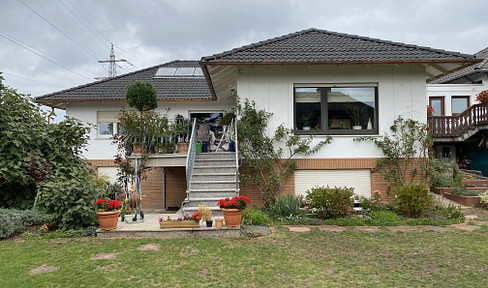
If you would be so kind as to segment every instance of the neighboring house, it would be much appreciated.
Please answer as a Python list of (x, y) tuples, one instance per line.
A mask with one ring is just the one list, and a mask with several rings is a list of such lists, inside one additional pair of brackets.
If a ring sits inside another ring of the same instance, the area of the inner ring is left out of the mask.
[[(394, 120), (400, 116), (426, 122), (426, 79), (477, 62), (471, 55), (315, 29), (310, 29), (248, 45), (201, 59), (199, 66), (197, 62), (177, 61), (37, 98), (38, 102), (52, 106), (65, 108), (68, 116), (76, 117), (88, 123), (98, 123), (98, 131), (93, 131), (86, 156), (103, 170), (110, 166), (115, 149), (102, 128), (115, 129), (114, 115), (125, 102), (125, 86), (133, 80), (152, 81), (158, 93), (159, 111), (163, 112), (165, 107), (170, 107), (172, 115), (177, 113), (190, 116), (195, 112), (222, 112), (235, 107), (236, 98), (254, 100), (259, 108), (274, 113), (269, 123), (269, 134), (282, 122), (287, 127), (296, 129), (297, 134), (316, 134), (316, 143), (325, 135), (333, 135), (333, 142), (312, 156), (297, 158), (297, 170), (285, 186), (283, 193), (303, 194), (308, 189), (316, 185), (331, 185), (355, 187), (357, 194), (369, 196), (373, 190), (386, 188), (387, 184), (381, 175), (373, 171), (377, 159), (383, 156), (373, 143), (352, 141), (357, 136), (370, 135), (380, 137), (388, 132)], [(184, 170), (180, 167), (168, 167), (163, 172), (159, 170), (145, 182), (148, 187), (166, 191), (163, 199), (157, 197), (159, 208), (168, 208), (171, 197), (185, 192), (175, 186), (184, 186)], [(157, 72), (161, 67), (201, 67), (203, 76), (195, 75), (182, 79), (175, 77), (156, 77)], [(251, 185), (240, 187), (241, 194), (248, 196), (254, 204), (261, 202), (261, 194)], [(173, 88), (175, 83), (181, 86)]]
[(477, 157), (478, 152), (486, 148), (484, 141), (488, 123), (488, 119), (479, 121), (472, 110), (480, 103), (476, 100), (476, 95), (482, 91), (488, 90), (488, 48), (485, 48), (474, 55), (480, 62), (444, 75), (440, 77), (434, 77), (427, 82), (427, 95), (429, 103), (435, 110), (434, 117), (435, 125), (431, 124), (435, 143), (436, 158), (446, 158), (450, 160), (455, 160), (467, 167), (467, 164)]

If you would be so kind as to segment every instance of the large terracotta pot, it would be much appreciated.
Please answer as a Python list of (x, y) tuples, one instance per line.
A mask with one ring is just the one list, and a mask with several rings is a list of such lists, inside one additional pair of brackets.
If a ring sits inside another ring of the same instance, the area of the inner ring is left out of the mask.
[(241, 220), (242, 216), (242, 210), (236, 209), (229, 209), (221, 208), (224, 218), (226, 227), (240, 227)]
[(112, 230), (117, 228), (118, 218), (121, 211), (122, 210), (115, 210), (117, 211), (99, 212), (95, 212), (98, 216), (100, 226), (102, 230)]
[(143, 153), (143, 143), (136, 143), (134, 144), (133, 145), (133, 154), (136, 155), (142, 155)]
[(181, 154), (187, 154), (188, 152), (189, 144), (184, 142), (180, 142), (179, 144), (178, 142), (178, 152), (176, 153)]

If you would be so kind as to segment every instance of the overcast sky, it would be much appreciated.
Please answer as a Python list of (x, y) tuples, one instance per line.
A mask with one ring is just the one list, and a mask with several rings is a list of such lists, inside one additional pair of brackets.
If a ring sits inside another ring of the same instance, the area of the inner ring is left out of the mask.
[(471, 54), (488, 47), (488, 0), (466, 0), (462, 1), (446, 0), (398, 0), (368, 1), (364, 0), (318, 1), (298, 0), (294, 1), (182, 0), (159, 1), (154, 0), (0, 0), (0, 72), (4, 72), (5, 85), (15, 88), (22, 93), (38, 96), (94, 81), (95, 77), (107, 76), (107, 65), (103, 66), (96, 61), (109, 58), (110, 42), (114, 43), (116, 58), (128, 60), (133, 66), (123, 62), (117, 72), (121, 74), (174, 60), (194, 60), (244, 45), (309, 28), (315, 28), (376, 38)]

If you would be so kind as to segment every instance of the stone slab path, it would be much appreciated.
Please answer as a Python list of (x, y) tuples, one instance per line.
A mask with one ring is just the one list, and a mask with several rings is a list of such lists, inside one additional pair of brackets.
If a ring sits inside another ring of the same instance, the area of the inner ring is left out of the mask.
[[(488, 221), (477, 221), (478, 217), (475, 215), (466, 215), (464, 223), (442, 226), (385, 226), (384, 229), (377, 226), (339, 226), (331, 225), (309, 226), (290, 226), (292, 225), (277, 226), (289, 230), (290, 232), (301, 233), (311, 232), (313, 228), (320, 231), (329, 232), (342, 232), (348, 230), (352, 230), (372, 233), (386, 230), (393, 232), (421, 232), (428, 231), (445, 232), (452, 231), (452, 229), (457, 229), (470, 232), (481, 229), (481, 226), (488, 226)], [(276, 227), (270, 227), (272, 234), (276, 233)]]

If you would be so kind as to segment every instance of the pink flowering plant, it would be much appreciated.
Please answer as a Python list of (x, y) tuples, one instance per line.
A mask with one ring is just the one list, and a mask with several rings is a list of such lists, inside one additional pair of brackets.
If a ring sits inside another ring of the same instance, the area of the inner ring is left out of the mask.
[(477, 100), (481, 103), (488, 103), (488, 90), (485, 90), (483, 91), (478, 94), (477, 95), (476, 100)]
[(354, 202), (356, 203), (360, 203), (360, 206), (364, 212), (385, 210), (387, 204), (383, 202), (382, 196), (382, 192), (379, 190), (374, 190), (370, 198), (355, 194), (353, 197)]
[(198, 223), (200, 221), (201, 217), (200, 218), (200, 213), (196, 212), (190, 216), (190, 215), (186, 213), (182, 216), (180, 216), (176, 218), (171, 218), (170, 216), (164, 217), (158, 217), (159, 222), (179, 221), (194, 221)]

